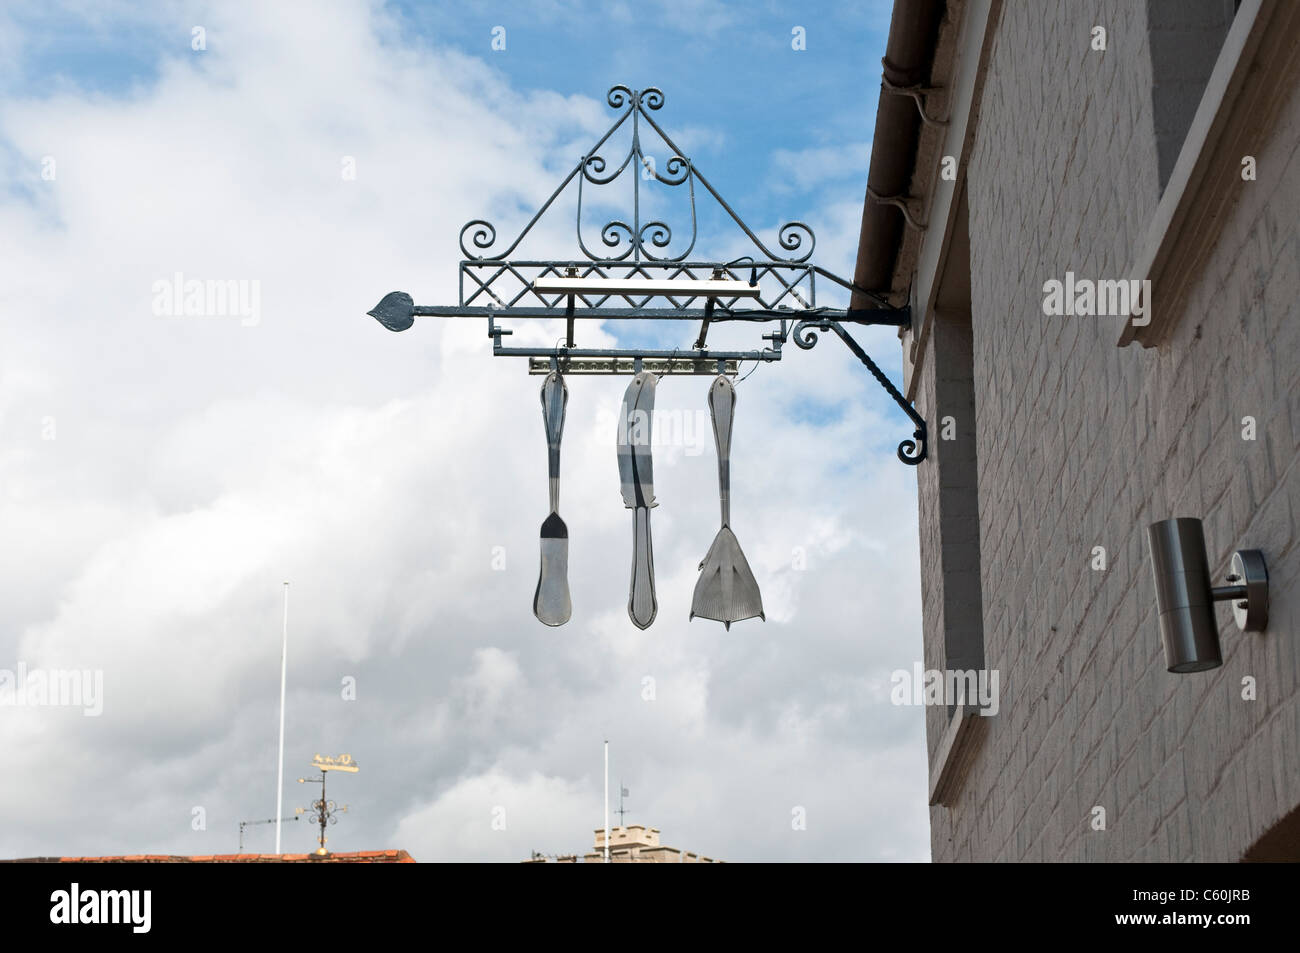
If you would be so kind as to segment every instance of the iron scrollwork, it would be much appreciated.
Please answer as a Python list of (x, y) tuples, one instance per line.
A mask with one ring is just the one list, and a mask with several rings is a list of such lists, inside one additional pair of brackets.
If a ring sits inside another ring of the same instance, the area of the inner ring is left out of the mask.
[[(401, 291), (389, 294), (369, 313), (394, 332), (408, 329), (416, 316), (486, 317), (495, 355), (569, 361), (608, 361), (613, 370), (643, 360), (719, 363), (780, 360), (787, 339), (806, 351), (816, 345), (819, 331), (834, 331), (915, 424), (913, 438), (899, 442), (897, 457), (913, 467), (926, 458), (928, 447), (927, 423), (844, 328), (848, 324), (910, 325), (910, 308), (892, 306), (883, 293), (861, 287), (811, 262), (817, 240), (812, 228), (800, 220), (779, 225), (772, 248), (758, 237), (663, 129), (654, 116), (665, 104), (664, 92), (654, 87), (638, 90), (618, 84), (607, 91), (606, 104), (618, 113), (610, 127), (577, 162), (510, 243), (498, 249), (498, 229), (488, 219), (472, 219), (460, 230), (460, 300), (456, 306), (420, 307)], [(577, 318), (700, 321), (694, 345), (665, 348), (580, 348), (575, 344), (574, 323)], [(538, 260), (511, 257), (576, 178), (576, 250), (575, 258)], [(692, 259), (700, 230), (697, 197), (708, 194), (757, 250), (727, 262)], [(762, 336), (771, 346), (733, 351), (706, 347), (709, 325), (728, 321), (779, 322), (779, 329)], [(503, 337), (514, 332), (496, 322), (506, 319), (565, 319), (568, 333), (554, 347), (504, 345)], [(642, 196), (642, 184), (654, 181), (688, 198), (691, 235), (674, 250), (675, 233), (667, 218)], [(617, 182), (626, 173), (631, 174), (630, 208), (599, 225), (583, 222), (600, 190)], [(536, 290), (540, 278), (623, 279), (654, 286), (655, 290), (579, 290), (567, 293)], [(756, 295), (731, 296), (676, 290), (673, 282), (700, 284), (705, 279), (727, 279), (759, 288)], [(851, 293), (858, 310), (818, 306), (815, 289), (820, 277)], [(630, 139), (625, 154), (615, 150), (612, 139), (621, 128)], [(659, 141), (648, 151), (642, 139)], [(668, 156), (657, 168), (654, 155)], [(650, 306), (653, 298), (668, 306)]]
[(792, 336), (795, 344), (802, 349), (809, 350), (819, 341), (817, 331), (834, 331), (865, 366), (872, 375), (915, 424), (914, 439), (904, 439), (897, 448), (897, 456), (904, 464), (915, 466), (927, 457), (928, 429), (925, 421), (860, 346), (837, 321), (825, 319), (801, 320), (793, 327)]
[[(786, 222), (777, 229), (778, 244), (787, 255), (777, 255), (760, 240), (649, 114), (662, 108), (665, 101), (662, 91), (653, 87), (638, 91), (619, 84), (608, 90), (606, 101), (611, 108), (622, 110), (621, 115), (571, 171), (509, 246), (498, 252), (490, 251), (497, 240), (497, 230), (489, 220), (474, 219), (461, 228), (459, 245), (467, 262), (504, 262), (574, 178), (578, 179), (577, 235), (579, 247), (589, 261), (606, 264), (624, 261), (630, 257), (633, 261), (668, 262), (685, 261), (695, 246), (699, 234), (695, 182), (701, 185), (763, 254), (771, 261), (798, 265), (809, 260), (817, 244), (812, 228), (801, 221)], [(633, 175), (632, 222), (612, 218), (597, 231), (605, 247), (616, 250), (626, 242), (627, 247), (616, 254), (600, 254), (588, 247), (581, 230), (585, 183), (601, 186), (613, 183), (631, 168)], [(672, 243), (673, 229), (662, 220), (640, 222), (642, 176), (670, 187), (688, 186), (692, 238), (685, 249), (674, 255), (656, 254), (655, 249), (664, 250)], [(609, 173), (612, 163), (601, 154), (602, 147), (631, 119), (631, 144), (622, 160)], [(661, 171), (642, 145), (642, 123), (659, 136), (668, 155)]]

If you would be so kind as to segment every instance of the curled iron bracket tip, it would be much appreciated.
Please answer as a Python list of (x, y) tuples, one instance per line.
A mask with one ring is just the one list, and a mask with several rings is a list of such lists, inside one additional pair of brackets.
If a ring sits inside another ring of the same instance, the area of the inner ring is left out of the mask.
[(818, 341), (817, 331), (834, 331), (891, 397), (904, 411), (916, 426), (911, 439), (904, 440), (898, 445), (897, 454), (900, 461), (911, 466), (917, 465), (926, 458), (928, 451), (928, 428), (926, 422), (859, 345), (837, 321), (826, 319), (800, 320), (794, 327), (791, 335), (796, 345), (803, 349), (811, 349)]

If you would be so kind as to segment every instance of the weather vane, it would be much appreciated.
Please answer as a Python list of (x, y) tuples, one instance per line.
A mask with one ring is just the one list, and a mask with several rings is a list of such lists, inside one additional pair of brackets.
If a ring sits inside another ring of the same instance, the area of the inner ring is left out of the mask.
[(312, 766), (321, 771), (320, 777), (298, 778), (298, 783), (321, 783), (321, 796), (307, 808), (298, 808), (296, 814), (305, 816), (319, 824), (320, 829), (318, 854), (325, 855), (327, 838), (325, 832), (328, 824), (337, 824), (337, 814), (349, 812), (347, 804), (340, 807), (332, 800), (326, 798), (326, 779), (328, 771), (342, 771), (348, 773), (358, 773), (359, 767), (350, 754), (344, 754), (334, 758), (316, 754), (311, 762)]

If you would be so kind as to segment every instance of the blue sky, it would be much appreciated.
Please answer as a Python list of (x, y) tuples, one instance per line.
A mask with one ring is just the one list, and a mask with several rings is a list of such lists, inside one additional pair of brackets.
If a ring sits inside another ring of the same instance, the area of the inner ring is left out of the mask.
[[(518, 87), (599, 98), (616, 83), (640, 90), (654, 85), (665, 92), (666, 104), (655, 117), (744, 220), (773, 247), (770, 224), (806, 220), (821, 239), (830, 228), (818, 215), (833, 203), (860, 205), (864, 190), (890, 4), (885, 2), (812, 3), (798, 7), (772, 2), (741, 4), (701, 0), (655, 3), (578, 4), (555, 0), (541, 3), (477, 3), (455, 6), (402, 2), (390, 4), (405, 36), (479, 57)], [(665, 346), (660, 328), (627, 324), (616, 329), (620, 345)], [(852, 275), (851, 249), (823, 242), (813, 261), (844, 275)], [(697, 198), (703, 234), (727, 235), (729, 224), (707, 195)], [(825, 421), (838, 412), (834, 406), (811, 402), (795, 411), (803, 420)], [(822, 304), (843, 304), (832, 285), (822, 282)], [(897, 364), (896, 348), (887, 348), (882, 358), (889, 368)], [(647, 151), (657, 151), (654, 133), (644, 130)], [(710, 259), (707, 240), (693, 257)], [(677, 236), (685, 223), (668, 215)], [(504, 29), (505, 50), (492, 49)], [(621, 147), (605, 148), (611, 159)], [(501, 220), (502, 233), (514, 228)]]
[[(637, 88), (657, 86), (665, 91), (672, 124), (690, 129), (710, 129), (723, 133), (724, 142), (702, 142), (698, 157), (714, 181), (725, 183), (725, 194), (768, 201), (776, 151), (845, 146), (870, 141), (890, 4), (885, 2), (813, 3), (797, 6), (767, 2), (735, 4), (684, 2), (603, 4), (471, 3), (456, 9), (412, 3), (395, 4), (405, 23), (431, 42), (452, 45), (470, 55), (482, 56), (519, 86), (596, 96), (617, 82)], [(845, 169), (817, 185), (865, 188), (866, 155), (857, 169)], [(491, 30), (499, 25), (507, 29), (507, 50), (490, 53)], [(792, 50), (792, 30), (804, 26), (807, 49)], [(788, 202), (794, 209), (806, 197)]]
[[(404, 0), (383, 5), (404, 43), (457, 51), (481, 61), (519, 90), (541, 90), (600, 99), (613, 84), (663, 89), (668, 104), (657, 116), (747, 222), (804, 217), (828, 200), (862, 201), (890, 7), (886, 0), (789, 5), (770, 1), (740, 4), (706, 0), (595, 4), (553, 0), (522, 2), (417, 3)], [(188, 36), (196, 12), (168, 4), (113, 7), (89, 16), (80, 4), (32, 3), (12, 8), (9, 21), (24, 37), (0, 78), (1, 88), (13, 96), (49, 95), (71, 86), (93, 96), (128, 98), (141, 94), (158, 80), (161, 57)], [(207, 56), (223, 56), (221, 31), (215, 28), (207, 35)], [(505, 50), (491, 49), (496, 27), (505, 28)], [(805, 50), (792, 49), (794, 28), (803, 27)], [(302, 31), (311, 33), (311, 16), (304, 7)]]
[[(452, 49), (481, 62), (515, 88), (600, 100), (615, 83), (641, 90), (654, 84), (664, 91), (667, 105), (655, 116), (741, 217), (772, 247), (775, 224), (802, 219), (814, 229), (820, 246), (812, 261), (846, 277), (852, 275), (855, 231), (830, 236), (833, 225), (851, 226), (862, 201), (891, 4), (885, 0), (851, 0), (793, 5), (766, 0), (750, 4), (710, 0), (598, 3), (564, 0), (525, 2), (424, 3), (403, 0), (381, 4), (388, 21), (381, 41), (434, 51)], [(37, 96), (71, 88), (93, 97), (131, 99), (158, 83), (161, 56), (189, 37), (197, 9), (176, 5), (104, 7), (112, 13), (88, 16), (79, 4), (24, 4), (11, 17), (26, 39), (1, 79), (14, 96)], [(895, 374), (901, 365), (887, 329), (864, 332), (878, 362)], [(731, 226), (707, 196), (697, 197), (702, 234), (727, 235)], [(622, 345), (662, 345), (661, 332), (652, 326), (630, 325), (617, 330)], [(490, 217), (506, 241), (533, 211), (521, 204), (513, 217)], [(224, 56), (222, 30), (209, 28), (202, 56)], [(836, 411), (815, 402), (797, 411), (804, 420), (823, 420)], [(820, 304), (844, 305), (841, 291), (823, 280)], [(574, 160), (573, 155), (552, 155), (558, 175)], [(311, 34), (311, 15), (304, 6), (301, 31)], [(31, 185), (20, 180), (16, 192), (31, 198)], [(706, 239), (692, 258), (710, 258)], [(656, 149), (653, 133), (646, 131), (647, 150)], [(493, 49), (503, 29), (505, 49)], [(831, 208), (838, 207), (838, 222), (828, 221)], [(669, 216), (675, 230), (685, 225)]]
[[(292, 580), (285, 772), (294, 778), (314, 753), (353, 753), (363, 772), (342, 781), (353, 809), (332, 835), (336, 850), (403, 847), (420, 859), (502, 860), (587, 849), (599, 810), (600, 739), (610, 738), (614, 776), (631, 789), (629, 820), (661, 827), (665, 843), (729, 860), (925, 859), (929, 855), (922, 711), (890, 704), (890, 672), (911, 669), (921, 653), (915, 474), (893, 455), (911, 424), (833, 335), (739, 382), (731, 469), (733, 525), (761, 587), (767, 617), (724, 628), (687, 616), (699, 562), (717, 528), (717, 469), (701, 380), (662, 381), (655, 406), (677, 429), (656, 450), (655, 564), (660, 616), (643, 632), (626, 618), (628, 523), (617, 480), (614, 418), (626, 380), (573, 376), (564, 434), (562, 514), (569, 528), (573, 620), (545, 631), (530, 613), (547, 492), (537, 385), (515, 361), (494, 359), (480, 322), (423, 320), (395, 335), (364, 315), (387, 291), (408, 290), (420, 304), (454, 302), (460, 225), (488, 217), (508, 239), (615, 117), (604, 101), (610, 85), (659, 86), (667, 101), (656, 117), (739, 214), (770, 242), (779, 223), (802, 219), (817, 231), (816, 264), (852, 273), (889, 10), (887, 3), (745, 4), (714, 0), (431, 4), (36, 0), (0, 9), (0, 310), (25, 317), (5, 325), (0, 357), (0, 529), (25, 546), (0, 548), (0, 665), (103, 670), (103, 717), (28, 708), (0, 719), (10, 783), (0, 783), (0, 857), (233, 851), (239, 821), (273, 815), (282, 582)], [(257, 316), (160, 314), (152, 287), (174, 275), (258, 286)], [(893, 328), (859, 329), (862, 344), (897, 381), (901, 354)], [(702, 230), (698, 257), (735, 257), (716, 213)], [(758, 347), (756, 327), (725, 325), (709, 341)], [(512, 343), (553, 343), (555, 327), (518, 327)], [(611, 346), (614, 332), (588, 321), (583, 344)], [(571, 217), (540, 238), (572, 242)], [(193, 26), (205, 27), (207, 50), (190, 49)], [(793, 27), (805, 27), (807, 50), (791, 49)], [(310, 848), (309, 832), (294, 831), (289, 849)], [(506, 50), (491, 50), (495, 26), (505, 27)]]

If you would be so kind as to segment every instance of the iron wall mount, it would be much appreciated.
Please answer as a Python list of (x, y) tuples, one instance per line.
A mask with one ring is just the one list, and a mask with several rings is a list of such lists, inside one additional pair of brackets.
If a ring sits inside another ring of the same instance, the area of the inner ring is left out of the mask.
[[(474, 219), (460, 229), (459, 302), (451, 306), (417, 306), (407, 292), (391, 292), (368, 313), (393, 332), (408, 330), (416, 317), (486, 319), (494, 356), (529, 357), (531, 366), (578, 366), (586, 373), (624, 373), (648, 360), (670, 372), (700, 373), (700, 367), (716, 364), (722, 372), (733, 372), (739, 361), (781, 361), (783, 345), (793, 336), (795, 346), (807, 350), (817, 343), (819, 331), (834, 331), (914, 423), (913, 439), (901, 441), (897, 454), (902, 463), (917, 465), (927, 456), (927, 424), (848, 332), (844, 325), (911, 326), (910, 307), (893, 308), (879, 293), (863, 288), (810, 262), (816, 243), (814, 231), (802, 221), (787, 222), (777, 229), (777, 243), (786, 256), (775, 253), (738, 215), (651, 116), (665, 104), (660, 89), (633, 90), (621, 84), (609, 90), (606, 100), (620, 115), (505, 248), (494, 252), (498, 232), (489, 220)], [(575, 334), (577, 320), (663, 320), (699, 323), (693, 345), (672, 348), (578, 348)], [(578, 259), (511, 258), (548, 210), (576, 179)], [(746, 236), (756, 252), (727, 262), (692, 259), (699, 234), (698, 186)], [(604, 249), (594, 248), (584, 232), (583, 210), (588, 191), (617, 181), (626, 170), (632, 172), (631, 216), (608, 220), (595, 231)], [(642, 200), (642, 181), (685, 191), (689, 198), (690, 234), (675, 250), (673, 229), (664, 219), (645, 214), (654, 204)], [(514, 347), (502, 343), (513, 331), (498, 322), (503, 319), (563, 319), (565, 335), (554, 347)], [(768, 345), (746, 350), (711, 349), (706, 342), (710, 326), (728, 322), (752, 322), (776, 326), (761, 337)], [(550, 277), (644, 282), (649, 291), (547, 293), (536, 289), (537, 282)], [(874, 306), (867, 309), (835, 309), (816, 305), (817, 277), (862, 296)], [(747, 282), (747, 295), (676, 290), (672, 283), (705, 279)], [(630, 128), (631, 145), (617, 165), (600, 152), (623, 126)], [(642, 143), (643, 127), (657, 135), (667, 156), (661, 170)]]
[(884, 374), (871, 358), (837, 321), (823, 318), (800, 321), (794, 328), (793, 335), (795, 344), (802, 349), (811, 349), (818, 341), (817, 331), (834, 331), (877, 381), (910, 418), (916, 427), (913, 433), (913, 440), (905, 440), (900, 443), (896, 453), (902, 463), (915, 466), (926, 458), (928, 450), (928, 428), (926, 422)]

